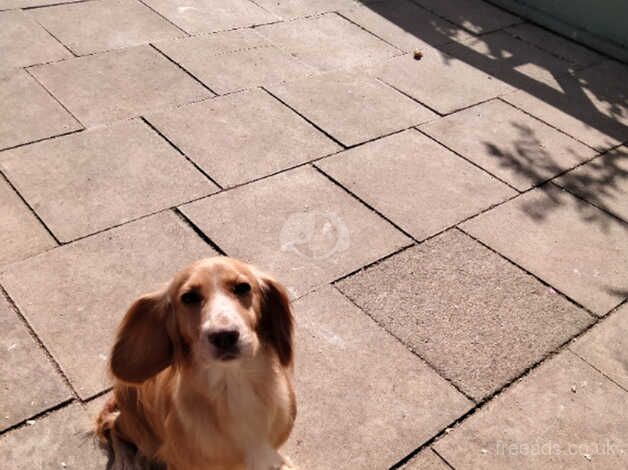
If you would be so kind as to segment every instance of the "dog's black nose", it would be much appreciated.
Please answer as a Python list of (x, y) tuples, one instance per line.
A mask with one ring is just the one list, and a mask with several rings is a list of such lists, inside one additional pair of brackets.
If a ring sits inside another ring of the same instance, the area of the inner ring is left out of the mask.
[(228, 350), (233, 348), (236, 344), (239, 338), (239, 331), (235, 330), (223, 330), (211, 333), (208, 336), (209, 342), (217, 348), (221, 350)]

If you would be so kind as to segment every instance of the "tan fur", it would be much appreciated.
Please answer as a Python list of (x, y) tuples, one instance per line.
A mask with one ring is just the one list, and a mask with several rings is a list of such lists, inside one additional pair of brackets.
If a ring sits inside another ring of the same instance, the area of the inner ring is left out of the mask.
[[(166, 464), (167, 470), (256, 470), (291, 469), (290, 462), (277, 452), (290, 434), (296, 414), (296, 404), (292, 381), (293, 357), (293, 320), (285, 290), (276, 281), (239, 261), (224, 257), (200, 260), (177, 274), (165, 290), (144, 296), (133, 304), (122, 321), (111, 356), (111, 370), (114, 380), (113, 397), (105, 406), (97, 420), (96, 433), (102, 440), (131, 442), (149, 460)], [(239, 357), (225, 361), (219, 359), (220, 349), (209, 344), (207, 333), (226, 326), (240, 329)], [(190, 305), (183, 302), (182, 295), (191, 290), (203, 297), (201, 302)], [(243, 282), (250, 285), (250, 292), (244, 295), (236, 293), (235, 284)]]

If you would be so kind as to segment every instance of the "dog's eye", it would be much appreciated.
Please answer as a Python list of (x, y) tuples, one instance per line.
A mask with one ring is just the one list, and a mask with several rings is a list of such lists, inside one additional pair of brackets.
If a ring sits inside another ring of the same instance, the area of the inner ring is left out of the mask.
[(198, 292), (194, 291), (189, 291), (181, 295), (180, 299), (183, 304), (188, 305), (194, 305), (199, 303), (202, 301), (202, 297)]
[(247, 282), (240, 282), (234, 285), (233, 289), (234, 293), (238, 295), (243, 295), (251, 291), (251, 285)]

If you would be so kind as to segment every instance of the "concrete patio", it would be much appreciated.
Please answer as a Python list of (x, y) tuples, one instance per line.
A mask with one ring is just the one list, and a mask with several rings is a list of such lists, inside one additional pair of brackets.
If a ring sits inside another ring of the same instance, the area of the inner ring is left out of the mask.
[(10, 469), (106, 469), (108, 456), (85, 433), (109, 389), (105, 368), (115, 326), (132, 300), (167, 279), (189, 261), (218, 254), (239, 257), (272, 273), (290, 289), (297, 321), (297, 381), (299, 405), (297, 424), (285, 450), (301, 469), (569, 469), (628, 469), (628, 137), (628, 67), (479, 0), (0, 0), (0, 373), (0, 467)]

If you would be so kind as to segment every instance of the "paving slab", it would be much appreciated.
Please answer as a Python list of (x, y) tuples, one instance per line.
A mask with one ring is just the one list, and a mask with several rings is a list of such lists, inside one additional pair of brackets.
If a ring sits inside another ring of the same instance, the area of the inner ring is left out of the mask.
[(75, 134), (8, 151), (0, 155), (0, 168), (60, 241), (67, 242), (157, 211), (214, 193), (219, 189), (170, 145), (142, 121), (133, 120), (106, 128)]
[(291, 437), (284, 449), (299, 468), (316, 469), (369, 469), (390, 467), (470, 408), (471, 403), (428, 366), (351, 303), (332, 287), (328, 286), (297, 301), (294, 305), (297, 322), (297, 343), (296, 390), (299, 403), (298, 417)]
[(611, 151), (588, 163), (567, 173), (555, 180), (557, 184), (580, 196), (598, 207), (610, 212), (628, 222), (628, 148), (624, 146)]
[(530, 83), (546, 83), (558, 88), (561, 80), (560, 76), (569, 73), (574, 68), (570, 63), (513, 36), (503, 31), (498, 31), (475, 38), (454, 42), (444, 45), (441, 49), (446, 53), (490, 75), (507, 83), (513, 87), (527, 88)]
[(508, 94), (502, 97), (507, 101), (601, 152), (628, 140), (628, 105), (625, 100), (628, 95), (628, 83), (625, 79), (628, 73), (628, 67), (612, 61), (608, 61), (603, 63), (569, 75), (561, 75), (559, 84), (553, 86), (542, 83), (537, 83), (523, 90)]
[(329, 282), (383, 257), (410, 243), (408, 238), (311, 167), (302, 167), (215, 195), (181, 207), (182, 212), (229, 255), (257, 265), (276, 276), (289, 290), (294, 299), (319, 285)]
[(610, 315), (607, 319), (570, 345), (569, 349), (628, 391), (628, 304), (626, 304)]
[(159, 287), (159, 283), (167, 282), (175, 272), (194, 260), (215, 254), (187, 225), (171, 212), (164, 212), (81, 240), (7, 267), (0, 274), (0, 281), (23, 314), (62, 368), (80, 397), (84, 399), (102, 391), (108, 384), (105, 370), (114, 332), (125, 311), (136, 297)]
[(12, 310), (4, 296), (0, 295), (0, 328), (2, 332), (0, 339), (0, 431), (31, 417), (68, 399), (73, 398), (71, 392), (64, 382), (61, 376), (40, 346), (35, 341), (16, 312)]
[(29, 12), (34, 18), (77, 55), (82, 55), (138, 45), (179, 36), (186, 36), (183, 32), (137, 0), (93, 0), (85, 2), (37, 9)]
[[(65, 133), (80, 129), (81, 125), (52, 97), (45, 90), (41, 85), (23, 70), (0, 71), (0, 109), (2, 109), (3, 117), (0, 121), (0, 149), (6, 148)], [(46, 115), (46, 120), (40, 117)]]
[(262, 35), (300, 60), (323, 71), (328, 71), (334, 69), (347, 69), (355, 66), (375, 63), (397, 55), (400, 51), (336, 14), (331, 13), (315, 17), (262, 26), (255, 30)]
[(582, 68), (590, 66), (603, 61), (604, 57), (594, 51), (575, 42), (560, 36), (538, 26), (528, 23), (521, 24), (512, 26), (505, 29), (506, 32), (569, 62), (577, 68)]
[(148, 116), (149, 121), (154, 125), (223, 187), (233, 186), (292, 167), (337, 151), (340, 147), (265, 91), (253, 90), (182, 107), (172, 111)]
[(0, 266), (7, 263), (28, 257), (56, 246), (56, 242), (53, 238), (41, 224), (15, 191), (11, 187), (4, 178), (0, 178), (0, 212), (2, 216), (0, 220)]
[(420, 452), (420, 453), (401, 468), (403, 470), (451, 470), (451, 468), (440, 458), (437, 455), (431, 448), (429, 448)]
[(34, 67), (30, 69), (34, 76), (83, 123), (90, 126), (131, 118), (153, 109), (196, 101), (213, 96), (211, 92), (150, 46), (140, 46), (128, 49), (72, 59), (58, 63)]
[(284, 19), (289, 19), (313, 15), (350, 8), (361, 5), (361, 2), (354, 0), (256, 0), (256, 3), (265, 9)]
[(567, 351), (545, 363), (527, 377), (499, 396), (433, 446), (456, 470), (478, 469), (516, 470), (520, 469), (569, 470), (600, 470), (626, 468), (628, 464), (628, 451), (625, 438), (628, 427), (628, 415), (617, 411), (628, 408), (628, 394), (571, 353)]
[(436, 114), (378, 80), (370, 77), (365, 77), (363, 73), (333, 72), (282, 85), (269, 87), (270, 92), (346, 146), (351, 146), (434, 119)]
[(548, 126), (542, 122), (500, 100), (492, 100), (420, 126), (421, 130), (457, 153), (472, 161), (487, 171), (521, 191), (526, 190), (563, 172), (595, 156), (597, 152)]
[(479, 401), (511, 381), (533, 364), (574, 336), (593, 321), (590, 316), (518, 268), (455, 229), (396, 255), (339, 282), (337, 287), (371, 316), (475, 400)]
[(396, 47), (407, 52), (413, 52), (427, 45), (438, 46), (451, 42), (455, 38), (459, 40), (470, 40), (473, 36), (462, 29), (428, 11), (409, 0), (392, 0), (341, 11), (342, 15)]
[(415, 0), (418, 4), (456, 24), (476, 34), (482, 34), (501, 29), (510, 25), (522, 22), (521, 19), (482, 0)]
[(461, 225), (464, 230), (597, 314), (604, 315), (623, 300), (627, 296), (628, 274), (625, 268), (628, 264), (628, 226), (591, 205), (550, 184), (527, 193)]
[(414, 59), (413, 54), (408, 54), (394, 58), (374, 68), (373, 73), (379, 78), (432, 109), (442, 114), (447, 114), (513, 91), (511, 87), (505, 83), (465, 63), (443, 53), (436, 49), (426, 46), (422, 49), (423, 57), (419, 60)]
[(105, 453), (99, 448), (94, 439), (89, 433), (92, 427), (92, 422), (82, 406), (76, 403), (36, 420), (34, 424), (20, 428), (0, 437), (0, 461), (9, 462), (13, 470), (58, 469), (91, 470), (101, 470), (107, 466), (107, 458)]
[(187, 0), (145, 0), (145, 3), (182, 29), (191, 34), (214, 32), (246, 27), (278, 21), (278, 17), (268, 12), (250, 0), (231, 0), (227, 2), (220, 0), (196, 0), (192, 4)]
[(29, 66), (35, 64), (50, 62), (72, 57), (72, 54), (39, 25), (22, 11), (7, 11), (0, 13), (0, 69)]
[(289, 54), (276, 47), (251, 29), (217, 33), (204, 37), (198, 37), (158, 43), (156, 46), (168, 56), (204, 83), (212, 90), (220, 95), (250, 88), (292, 80), (315, 73), (315, 69), (297, 60)]
[(513, 190), (427, 137), (414, 130), (408, 130), (335, 155), (320, 161), (316, 165), (346, 188), (419, 240), (429, 237), (475, 214), (516, 194)]

